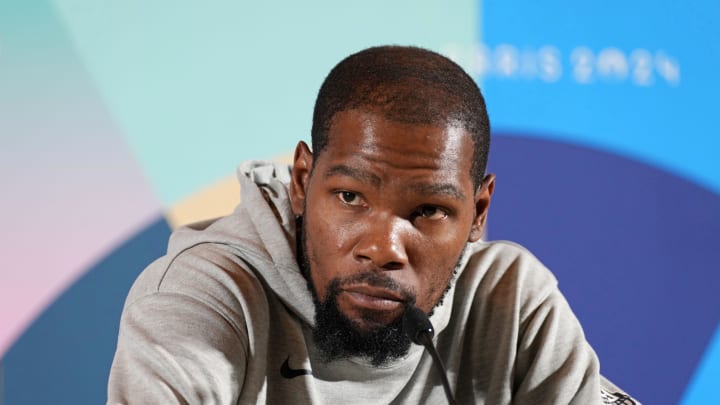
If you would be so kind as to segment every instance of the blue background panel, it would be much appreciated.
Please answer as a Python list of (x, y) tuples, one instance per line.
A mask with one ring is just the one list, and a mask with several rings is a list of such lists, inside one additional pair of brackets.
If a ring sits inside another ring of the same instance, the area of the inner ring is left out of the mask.
[[(711, 134), (716, 107), (714, 94), (720, 93), (720, 82), (717, 75), (720, 68), (720, 26), (713, 21), (720, 13), (720, 3), (711, 0), (697, 1), (632, 1), (612, 0), (600, 2), (548, 1), (516, 0), (510, 1), (488, 0), (483, 2), (478, 36), (487, 44), (487, 68), (481, 77), (494, 127), (608, 150), (677, 173), (720, 194), (720, 167), (717, 162), (720, 138)], [(557, 75), (551, 82), (543, 77), (542, 47), (549, 47), (555, 51), (552, 65)], [(608, 71), (603, 61), (621, 64)], [(509, 57), (514, 53), (501, 51), (508, 48), (517, 52), (517, 57)], [(617, 57), (604, 59), (610, 51)]]

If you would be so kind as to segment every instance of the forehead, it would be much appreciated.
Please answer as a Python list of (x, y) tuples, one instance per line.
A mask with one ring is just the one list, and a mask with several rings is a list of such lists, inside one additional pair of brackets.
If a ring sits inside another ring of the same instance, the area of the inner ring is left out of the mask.
[(341, 164), (345, 166), (367, 166), (378, 172), (379, 177), (401, 176), (422, 177), (428, 180), (439, 178), (445, 181), (452, 180), (462, 187), (467, 182), (472, 183), (471, 174), (473, 145), (470, 136), (462, 126), (451, 123), (439, 125), (407, 123), (387, 119), (383, 114), (366, 110), (354, 109), (337, 113), (333, 119), (328, 132), (328, 144), (318, 158), (318, 163), (328, 168)]

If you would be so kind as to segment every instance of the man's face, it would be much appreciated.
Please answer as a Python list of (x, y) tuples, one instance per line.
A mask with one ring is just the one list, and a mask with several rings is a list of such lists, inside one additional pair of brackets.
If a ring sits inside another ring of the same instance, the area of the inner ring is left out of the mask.
[(336, 114), (330, 128), (328, 145), (315, 160), (302, 142), (296, 152), (291, 195), (294, 213), (303, 216), (304, 250), (311, 284), (319, 302), (325, 305), (329, 303), (358, 335), (367, 335), (397, 323), (406, 303), (413, 303), (427, 313), (433, 309), (446, 291), (466, 242), (479, 239), (492, 188), (484, 184), (476, 193), (470, 173), (473, 146), (468, 134), (461, 127), (409, 124), (386, 120), (382, 115), (363, 110), (350, 110)]

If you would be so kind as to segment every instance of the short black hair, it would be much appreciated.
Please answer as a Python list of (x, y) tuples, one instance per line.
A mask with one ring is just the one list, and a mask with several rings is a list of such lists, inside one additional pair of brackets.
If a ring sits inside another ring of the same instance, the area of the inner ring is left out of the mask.
[(457, 64), (444, 56), (423, 48), (403, 46), (382, 46), (369, 48), (349, 56), (336, 65), (327, 76), (319, 91), (314, 110), (311, 135), (313, 152), (316, 159), (328, 145), (328, 133), (336, 113), (353, 109), (365, 109), (382, 114), (387, 119), (404, 123), (441, 125), (456, 124), (464, 128), (471, 136), (473, 147), (473, 160), (470, 174), (476, 188), (480, 184), (485, 174), (490, 143), (490, 126), (484, 98), (475, 81)]

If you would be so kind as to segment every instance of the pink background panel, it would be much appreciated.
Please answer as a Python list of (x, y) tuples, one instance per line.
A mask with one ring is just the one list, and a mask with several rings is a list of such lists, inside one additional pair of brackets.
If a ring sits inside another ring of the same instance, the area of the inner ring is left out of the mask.
[[(161, 207), (113, 119), (103, 107), (103, 103), (82, 70), (70, 61), (59, 61), (29, 70), (14, 69), (9, 81), (0, 85), (0, 120), (0, 188), (2, 195), (0, 202), (0, 217), (3, 227), (0, 237), (0, 250), (3, 264), (0, 270), (0, 357), (38, 314), (89, 267), (144, 226), (161, 215)], [(73, 88), (71, 93), (64, 92), (65, 88)]]

